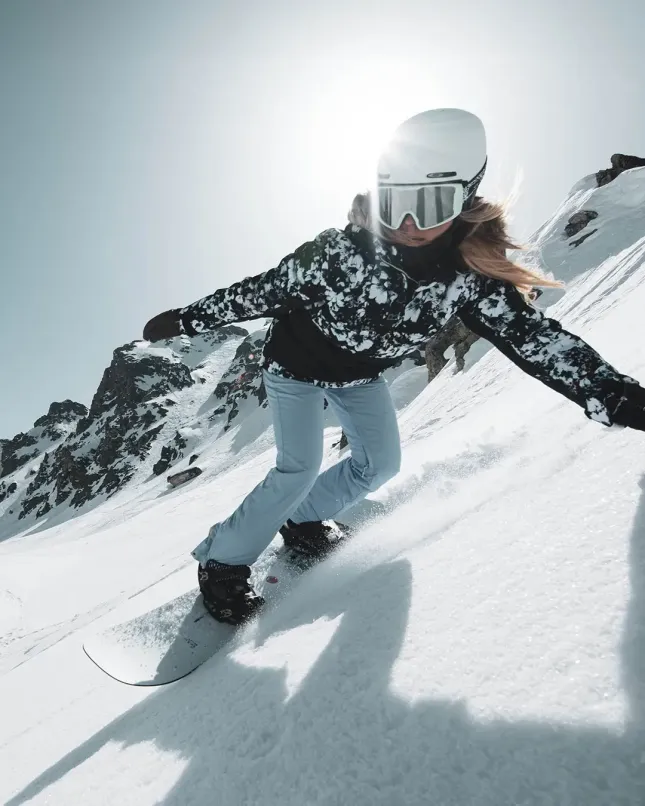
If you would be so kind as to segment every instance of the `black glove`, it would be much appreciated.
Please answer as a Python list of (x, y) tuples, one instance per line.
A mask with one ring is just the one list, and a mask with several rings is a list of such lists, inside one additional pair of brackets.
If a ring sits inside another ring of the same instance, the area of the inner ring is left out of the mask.
[(629, 383), (625, 382), (622, 391), (611, 416), (613, 424), (640, 430), (645, 431), (645, 389), (636, 383)]
[(196, 332), (191, 328), (186, 326), (179, 314), (179, 309), (171, 309), (160, 314), (151, 319), (145, 326), (143, 332), (143, 340), (156, 341), (168, 339), (184, 334), (191, 335), (196, 335)]

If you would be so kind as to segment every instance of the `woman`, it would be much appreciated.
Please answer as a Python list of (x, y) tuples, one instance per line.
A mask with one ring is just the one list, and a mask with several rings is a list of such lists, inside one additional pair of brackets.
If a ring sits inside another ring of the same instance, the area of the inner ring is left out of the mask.
[[(249, 585), (250, 567), (279, 530), (290, 548), (314, 558), (330, 550), (330, 527), (325, 524), (394, 476), (400, 467), (400, 442), (395, 413), (382, 372), (422, 346), (456, 314), (470, 330), (490, 341), (522, 369), (582, 407), (589, 419), (645, 430), (645, 390), (605, 362), (590, 346), (533, 307), (528, 300), (534, 286), (560, 285), (507, 260), (506, 250), (514, 247), (506, 233), (502, 207), (475, 196), (487, 162), (484, 127), (478, 117), (457, 108), (424, 111), (399, 126), (379, 162), (376, 190), (355, 198), (345, 230), (328, 229), (284, 259), (278, 267), (236, 283), (186, 307), (161, 313), (145, 325), (144, 338), (152, 341), (202, 332), (228, 323), (273, 316), (264, 347), (264, 381), (273, 419), (277, 449), (276, 465), (227, 520), (215, 525), (192, 553), (199, 563), (199, 582), (206, 607), (216, 619), (239, 625), (264, 602)], [(319, 475), (322, 458), (324, 397), (328, 399), (348, 439), (352, 455)]]

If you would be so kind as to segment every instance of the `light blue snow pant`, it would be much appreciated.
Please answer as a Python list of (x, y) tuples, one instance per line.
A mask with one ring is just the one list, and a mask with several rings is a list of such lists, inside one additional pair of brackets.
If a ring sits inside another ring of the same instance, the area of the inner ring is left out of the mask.
[[(333, 389), (327, 389), (264, 372), (264, 381), (273, 420), (277, 451), (276, 465), (245, 499), (229, 518), (212, 526), (208, 535), (191, 553), (203, 565), (209, 558), (227, 564), (252, 564), (273, 539), (281, 526), (289, 519), (297, 523), (335, 518), (396, 474), (400, 468), (401, 450), (396, 414), (386, 381), (381, 378), (363, 385)], [(325, 397), (333, 409), (347, 437), (351, 455), (319, 475), (323, 454), (323, 414)]]

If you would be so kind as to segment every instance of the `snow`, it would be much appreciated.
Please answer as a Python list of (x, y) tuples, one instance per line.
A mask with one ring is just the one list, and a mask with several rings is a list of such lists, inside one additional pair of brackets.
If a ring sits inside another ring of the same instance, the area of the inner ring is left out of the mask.
[[(429, 387), (422, 383), (425, 368), (410, 368), (392, 379), (404, 448), (402, 472), (351, 513), (361, 528), (348, 547), (308, 574), (231, 647), (184, 680), (159, 690), (128, 688), (102, 674), (81, 653), (82, 640), (141, 600), (151, 606), (174, 585), (192, 586), (194, 568), (188, 554), (213, 521), (226, 516), (272, 465), (275, 451), (262, 409), (212, 444), (202, 477), (168, 494), (163, 480), (139, 476), (130, 487), (85, 515), (0, 542), (0, 802), (8, 804), (132, 804), (262, 806), (526, 805), (643, 806), (645, 792), (645, 434), (590, 423), (579, 408), (528, 377), (491, 349), (463, 374), (453, 375), (451, 362)], [(577, 263), (573, 283), (550, 312), (622, 371), (645, 380), (645, 357), (640, 336), (645, 294), (645, 239), (618, 225), (645, 198), (645, 171), (632, 171), (595, 192), (584, 180), (539, 237), (546, 253), (564, 255), (561, 233), (569, 215), (595, 193), (612, 223), (569, 253)], [(337, 427), (326, 431), (327, 462), (336, 461)], [(175, 428), (194, 422), (176, 406)]]

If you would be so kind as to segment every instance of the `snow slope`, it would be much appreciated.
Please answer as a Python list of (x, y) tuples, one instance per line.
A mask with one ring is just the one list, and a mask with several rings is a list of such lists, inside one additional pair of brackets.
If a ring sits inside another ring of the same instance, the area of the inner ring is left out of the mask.
[[(115, 617), (115, 608), (165, 575), (165, 581), (140, 595), (152, 604), (162, 590), (190, 588), (195, 569), (187, 554), (214, 520), (227, 515), (271, 466), (275, 451), (266, 427), (249, 439), (249, 419), (217, 440), (217, 460), (192, 484), (167, 494), (156, 481), (118, 496), (72, 522), (0, 543), (0, 770), (0, 801), (7, 804), (70, 804), (275, 806), (409, 804), (500, 806), (509, 804), (643, 805), (645, 792), (645, 434), (589, 423), (580, 409), (523, 374), (494, 350), (462, 375), (452, 376), (451, 366), (413, 398), (421, 367), (397, 377), (404, 456), (402, 473), (351, 514), (363, 528), (345, 550), (301, 579), (289, 596), (240, 636), (236, 645), (181, 682), (159, 690), (127, 688), (104, 676), (81, 654), (82, 637)], [(645, 381), (641, 315), (645, 304), (645, 233), (612, 248), (610, 228), (575, 248), (588, 262), (552, 312), (624, 372)], [(633, 172), (631, 180), (645, 189), (645, 171)], [(326, 447), (338, 440), (338, 429), (327, 430)]]
[[(532, 241), (539, 256), (540, 265), (559, 279), (567, 282), (632, 246), (643, 234), (643, 211), (645, 207), (645, 182), (643, 168), (626, 170), (609, 184), (596, 188), (595, 175), (586, 176), (574, 186), (567, 198), (551, 218), (533, 237)], [(564, 230), (569, 218), (582, 211), (594, 211), (598, 216), (572, 237), (567, 237)], [(581, 238), (586, 238), (579, 246), (574, 246)], [(547, 295), (554, 292), (546, 292), (546, 300), (552, 299)]]

